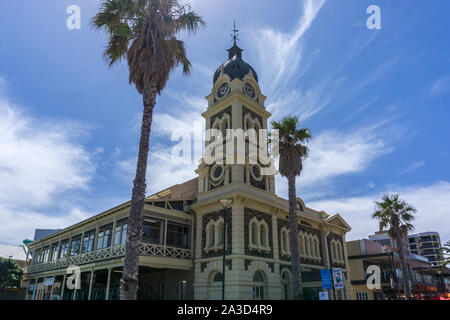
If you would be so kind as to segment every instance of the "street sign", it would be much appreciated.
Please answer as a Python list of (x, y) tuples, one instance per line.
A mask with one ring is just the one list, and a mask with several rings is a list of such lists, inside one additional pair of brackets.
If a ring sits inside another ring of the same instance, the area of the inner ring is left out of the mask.
[(52, 277), (48, 278), (45, 278), (44, 285), (45, 286), (49, 286), (53, 285), (54, 281), (54, 278)]
[(332, 289), (331, 274), (330, 270), (328, 269), (322, 269), (321, 271), (320, 269), (322, 285), (322, 289), (328, 290), (326, 289)]
[(326, 291), (323, 291), (319, 292), (319, 300), (329, 300), (328, 292)]

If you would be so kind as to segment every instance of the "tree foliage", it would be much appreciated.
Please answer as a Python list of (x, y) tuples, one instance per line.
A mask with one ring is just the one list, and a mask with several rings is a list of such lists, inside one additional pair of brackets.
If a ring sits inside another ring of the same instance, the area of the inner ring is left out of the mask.
[(23, 273), (22, 269), (19, 266), (16, 261), (4, 258), (0, 258), (0, 288), (13, 287), (20, 287), (20, 279)]

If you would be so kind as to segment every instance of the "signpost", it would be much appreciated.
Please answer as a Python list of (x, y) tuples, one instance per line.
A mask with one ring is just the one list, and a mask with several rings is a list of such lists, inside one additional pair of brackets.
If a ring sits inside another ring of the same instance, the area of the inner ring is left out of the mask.
[(322, 269), (321, 271), (320, 269), (322, 285), (322, 289), (326, 290), (331, 289), (332, 289), (332, 286), (331, 273), (329, 269)]
[(328, 292), (326, 291), (320, 291), (319, 294), (319, 300), (329, 300)]

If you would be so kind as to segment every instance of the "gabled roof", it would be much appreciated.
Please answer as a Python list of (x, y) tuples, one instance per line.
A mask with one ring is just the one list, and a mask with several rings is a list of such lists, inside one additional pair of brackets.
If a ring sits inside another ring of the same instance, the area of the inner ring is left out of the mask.
[(351, 229), (350, 225), (348, 225), (346, 221), (343, 219), (341, 215), (337, 213), (337, 214), (329, 216), (329, 217), (324, 220), (326, 222), (337, 226), (342, 227), (350, 231)]

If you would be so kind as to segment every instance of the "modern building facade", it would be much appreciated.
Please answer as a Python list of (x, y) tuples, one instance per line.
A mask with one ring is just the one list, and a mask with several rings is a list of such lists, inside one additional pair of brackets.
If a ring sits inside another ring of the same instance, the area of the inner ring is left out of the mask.
[[(386, 250), (378, 242), (366, 239), (351, 241), (347, 243), (348, 257), (351, 271), (352, 297), (355, 300), (380, 300), (404, 298), (405, 294), (403, 276), (399, 257), (397, 253), (390, 250)], [(421, 299), (426, 299), (447, 292), (450, 270), (446, 268), (436, 268), (424, 257), (413, 254), (407, 254), (406, 259), (407, 269), (410, 275), (411, 287), (416, 298)], [(367, 279), (373, 273), (369, 269), (370, 266), (376, 266), (380, 268), (380, 288), (370, 288), (367, 284)]]
[[(140, 279), (138, 295), (140, 299), (221, 299), (223, 249), (226, 255), (225, 270), (225, 299), (292, 299), (289, 235), (288, 200), (276, 196), (274, 175), (262, 175), (262, 170), (268, 166), (259, 157), (257, 163), (249, 163), (249, 143), (247, 138), (244, 153), (245, 162), (241, 164), (217, 159), (210, 164), (203, 160), (197, 170), (197, 178), (146, 198), (144, 210), (144, 236), (140, 251)], [(130, 205), (128, 202), (34, 242), (29, 246), (34, 261), (27, 271), (28, 299), (118, 299)], [(207, 97), (208, 107), (203, 114), (206, 129), (214, 129), (226, 133), (228, 129), (245, 132), (249, 129), (266, 129), (270, 114), (265, 107), (266, 98), (261, 92), (256, 71), (242, 59), (242, 49), (235, 44), (228, 50), (229, 58), (215, 71), (211, 93)], [(336, 300), (352, 297), (345, 236), (351, 228), (339, 214), (332, 215), (310, 208), (298, 197), (297, 210), (304, 294), (306, 299), (318, 299), (321, 288), (320, 270), (332, 267), (343, 268), (345, 289), (337, 291)], [(81, 275), (81, 289), (72, 290), (64, 285), (69, 275), (71, 271), (79, 268)], [(232, 199), (232, 205), (223, 218), (223, 208), (218, 200)], [(242, 155), (236, 147), (224, 152), (235, 159)], [(334, 298), (330, 289), (329, 296)]]
[(426, 257), (434, 265), (436, 265), (443, 260), (441, 249), (441, 242), (439, 233), (435, 232), (423, 232), (425, 233), (414, 234), (408, 236), (409, 248), (410, 253)]
[[(412, 234), (405, 238), (405, 248), (407, 248), (409, 254), (413, 254), (425, 257), (434, 265), (438, 265), (443, 259), (441, 249), (441, 243), (439, 233), (435, 232), (423, 232), (425, 233)], [(389, 236), (387, 231), (381, 231), (369, 236), (369, 239), (373, 240), (381, 244), (381, 245), (385, 250), (389, 250), (396, 247), (393, 240)]]

